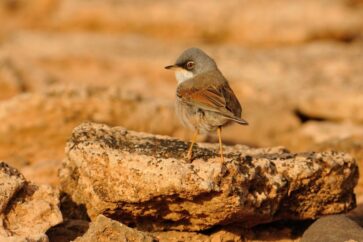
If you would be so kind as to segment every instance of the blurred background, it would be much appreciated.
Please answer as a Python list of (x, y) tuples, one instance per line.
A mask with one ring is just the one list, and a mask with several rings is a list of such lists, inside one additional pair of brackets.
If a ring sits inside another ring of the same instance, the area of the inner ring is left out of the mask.
[[(330, 149), (347, 152), (354, 156), (362, 168), (363, 156), (363, 0), (311, 0), (199, 1), (153, 0), (0, 0), (0, 159), (21, 170), (28, 179), (37, 183), (58, 184), (57, 170), (64, 156), (64, 146), (74, 127), (85, 121), (100, 122), (115, 126), (124, 126), (130, 129), (187, 139), (191, 136), (190, 132), (181, 126), (174, 113), (174, 103), (176, 83), (173, 73), (166, 71), (163, 67), (174, 62), (178, 55), (187, 47), (200, 47), (214, 57), (244, 107), (244, 117), (251, 124), (246, 127), (232, 125), (224, 130), (223, 135), (226, 144), (245, 144), (255, 147), (284, 146), (294, 152), (312, 150), (321, 151)], [(359, 207), (351, 213), (363, 216), (363, 183), (362, 178), (356, 190)], [(213, 142), (217, 139), (213, 136), (203, 140)]]

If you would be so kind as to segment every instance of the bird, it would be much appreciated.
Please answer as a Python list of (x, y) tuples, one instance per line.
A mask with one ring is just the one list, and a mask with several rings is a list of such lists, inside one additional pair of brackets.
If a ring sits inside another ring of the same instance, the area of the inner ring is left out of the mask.
[(222, 74), (213, 58), (209, 56), (201, 49), (193, 47), (183, 51), (174, 64), (166, 66), (164, 69), (173, 70), (177, 81), (176, 96), (176, 101), (175, 105), (176, 113), (182, 124), (194, 131), (194, 133), (186, 156), (189, 161), (192, 161), (192, 153), (193, 147), (199, 134), (204, 134), (217, 131), (219, 142), (219, 150), (221, 161), (224, 162), (222, 137), (221, 136), (222, 128), (232, 122), (242, 125), (248, 125), (247, 121), (241, 118), (242, 108), (236, 96), (230, 86), (226, 78)]

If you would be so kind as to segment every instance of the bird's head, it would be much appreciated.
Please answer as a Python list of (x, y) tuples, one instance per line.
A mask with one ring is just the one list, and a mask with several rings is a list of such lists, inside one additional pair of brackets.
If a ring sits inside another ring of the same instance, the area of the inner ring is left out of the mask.
[(214, 60), (205, 53), (205, 52), (198, 48), (189, 48), (182, 53), (178, 58), (175, 63), (175, 64), (164, 67), (167, 69), (174, 70), (177, 79), (179, 83), (192, 78), (197, 75), (207, 72), (212, 71), (217, 69), (217, 66)]

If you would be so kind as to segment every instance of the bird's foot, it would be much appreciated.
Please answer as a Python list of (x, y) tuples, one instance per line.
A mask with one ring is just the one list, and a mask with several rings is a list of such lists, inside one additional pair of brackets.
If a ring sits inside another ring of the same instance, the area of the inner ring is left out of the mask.
[(193, 153), (189, 152), (185, 155), (185, 159), (188, 161), (186, 162), (192, 162), (193, 160), (192, 154)]
[(220, 157), (220, 161), (223, 165), (224, 161), (224, 157), (222, 153)]

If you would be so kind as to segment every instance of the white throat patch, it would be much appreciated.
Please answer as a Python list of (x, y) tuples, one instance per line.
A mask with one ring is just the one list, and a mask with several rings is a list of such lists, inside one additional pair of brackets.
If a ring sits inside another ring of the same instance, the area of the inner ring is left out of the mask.
[(178, 82), (178, 84), (179, 84), (185, 81), (194, 77), (194, 74), (191, 72), (186, 70), (180, 69), (176, 71), (175, 70), (175, 75)]

